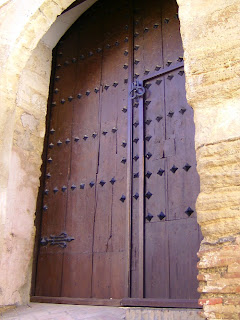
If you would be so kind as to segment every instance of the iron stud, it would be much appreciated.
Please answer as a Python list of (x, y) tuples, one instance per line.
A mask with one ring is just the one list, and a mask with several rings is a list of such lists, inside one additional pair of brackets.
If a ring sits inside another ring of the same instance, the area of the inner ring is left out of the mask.
[(147, 33), (149, 30), (150, 29), (146, 27), (145, 29), (144, 27), (144, 33)]
[(93, 181), (92, 180), (89, 184), (91, 188), (95, 185), (95, 182)]
[(59, 147), (62, 143), (61, 140), (58, 140), (57, 144)]
[(136, 80), (139, 76), (139, 74), (137, 73), (136, 74), (135, 72), (134, 77)]
[(156, 119), (159, 123), (160, 121), (161, 120), (164, 118), (161, 116), (157, 116)]
[(181, 108), (179, 112), (180, 113), (183, 115), (186, 111), (186, 109), (185, 108)]
[(133, 107), (138, 108), (139, 104), (139, 102), (134, 102), (133, 105)]
[(67, 59), (64, 63), (65, 67), (66, 66), (70, 64), (68, 60)]
[(169, 60), (166, 64), (166, 66), (168, 66), (169, 67), (172, 63), (173, 62)]
[(152, 220), (153, 216), (151, 213), (147, 213), (149, 214), (145, 217), (147, 221), (148, 220), (150, 222)]
[(177, 61), (182, 62), (183, 61), (183, 57), (179, 56), (179, 59), (178, 57)]
[(45, 195), (48, 195), (49, 194), (49, 190), (47, 189), (45, 189), (44, 192)]
[(109, 86), (110, 87), (107, 83), (104, 87), (105, 90), (108, 90)]
[(82, 53), (80, 56), (80, 60), (84, 60), (85, 58), (85, 57)]
[(124, 79), (124, 83), (127, 84), (128, 83), (128, 79), (126, 79), (128, 78)]
[(135, 38), (138, 37), (139, 33), (137, 32), (135, 32), (134, 35)]
[(60, 79), (60, 76), (56, 76), (55, 79), (57, 81), (61, 80)]
[(149, 74), (150, 70), (146, 69), (145, 68), (144, 74), (147, 75)]
[(98, 48), (97, 50), (97, 54), (98, 53), (102, 52), (102, 48)]
[(75, 190), (76, 189), (76, 185), (72, 184), (71, 189), (71, 190)]
[(161, 68), (161, 66), (157, 65), (156, 64), (155, 71), (159, 71)]
[(79, 93), (77, 96), (78, 99), (81, 99), (82, 95), (82, 94)]
[(158, 175), (162, 176), (164, 173), (166, 171), (160, 168), (157, 173)]
[(190, 218), (191, 214), (195, 211), (191, 208), (189, 206), (185, 212)]
[(72, 63), (76, 63), (77, 59), (76, 58), (72, 58)]
[(52, 143), (51, 144), (50, 142), (49, 147), (51, 150), (54, 146), (54, 144)]
[(111, 185), (112, 184), (113, 185), (116, 181), (114, 177), (110, 180)]
[(104, 135), (105, 135), (109, 132), (104, 130), (102, 133)]
[(146, 83), (145, 86), (148, 90), (150, 88), (152, 84), (150, 83)]
[(171, 172), (175, 174), (175, 173), (178, 169), (174, 164), (170, 170)]
[(153, 136), (149, 135), (145, 137), (145, 140), (150, 141), (150, 140), (152, 137)]
[(48, 206), (46, 205), (44, 205), (43, 208), (44, 211), (47, 211), (48, 210)]
[(152, 194), (149, 190), (145, 195), (147, 199), (150, 199), (152, 195)]
[(156, 83), (158, 85), (160, 85), (162, 81), (163, 80), (156, 80), (155, 84)]
[(109, 45), (108, 43), (106, 46), (107, 49), (110, 49), (111, 47), (110, 43)]
[(74, 140), (76, 142), (77, 142), (81, 139), (79, 137), (75, 137)]
[(155, 23), (153, 27), (156, 29), (159, 27), (159, 24)]
[(149, 151), (146, 155), (146, 158), (149, 159), (153, 156), (152, 155)]
[(122, 109), (122, 112), (125, 113), (127, 112), (127, 107), (125, 105)]
[(86, 140), (88, 139), (88, 136), (86, 135), (84, 135), (83, 140), (87, 141)]
[(129, 39), (127, 36), (124, 40), (125, 43), (128, 42), (128, 38)]
[(93, 56), (93, 52), (91, 50), (88, 55), (89, 55), (89, 57)]
[(97, 133), (95, 131), (92, 135), (93, 138), (95, 139), (97, 135)]
[(52, 104), (52, 107), (54, 107), (56, 106), (56, 102), (54, 102), (56, 101), (52, 102), (51, 106)]
[(149, 124), (153, 121), (150, 119), (149, 119), (144, 122), (148, 125), (151, 125)]
[(135, 65), (137, 65), (140, 61), (141, 60), (135, 59), (134, 62)]
[(171, 118), (172, 118), (174, 114), (174, 113), (175, 112), (171, 111), (166, 115)]
[(116, 88), (118, 86), (118, 82), (115, 81), (113, 84), (114, 87)]
[(51, 163), (53, 161), (51, 157), (48, 158), (48, 163)]
[(140, 46), (139, 45), (135, 45), (134, 48), (135, 52), (136, 51), (138, 50)]
[(177, 73), (181, 76), (183, 76), (184, 72), (185, 71), (181, 70)]
[(62, 192), (65, 192), (67, 188), (65, 185), (62, 187)]
[(137, 121), (133, 123), (133, 125), (135, 128), (138, 127), (139, 123), (138, 121)]
[(149, 179), (151, 177), (152, 173), (149, 171), (146, 171), (148, 172), (144, 175)]
[(86, 96), (89, 96), (90, 95), (90, 91), (88, 89), (86, 92)]
[(70, 97), (69, 95), (68, 100), (70, 103), (73, 99), (73, 97), (71, 96)]
[(148, 107), (151, 102), (151, 100), (146, 100), (145, 103), (146, 107), (147, 105)]
[(70, 143), (70, 139), (68, 137), (65, 141), (66, 144), (69, 144)]
[(103, 187), (104, 186), (106, 182), (103, 180), (102, 180), (98, 183)]
[(95, 93), (98, 93), (99, 92), (99, 88), (96, 87), (94, 90)]
[(122, 158), (121, 163), (125, 164), (127, 160), (125, 159), (127, 158)]
[(128, 64), (124, 64), (123, 68), (126, 70), (127, 68), (128, 70)]
[(139, 138), (134, 138), (133, 141), (134, 143), (135, 141), (136, 145), (139, 140)]
[(64, 104), (65, 103), (65, 99), (61, 99), (61, 104)]
[(61, 68), (61, 64), (57, 64), (57, 67), (58, 69)]
[(167, 25), (168, 24), (170, 20), (169, 18), (165, 18), (164, 21)]
[(139, 178), (139, 172), (133, 174), (133, 178)]
[(125, 30), (128, 30), (128, 25), (125, 25)]
[(133, 196), (134, 199), (135, 197), (136, 201), (139, 197), (139, 194), (136, 192)]
[(50, 178), (51, 176), (50, 172), (49, 174), (48, 172), (46, 175), (47, 178)]
[(59, 91), (59, 89), (57, 88), (56, 89), (55, 87), (54, 92), (56, 95)]
[(124, 149), (127, 145), (127, 142), (125, 141), (123, 141), (121, 145)]
[(136, 161), (140, 158), (138, 157), (140, 156), (136, 155), (132, 158)]
[(124, 202), (126, 199), (125, 195), (122, 195), (120, 199), (120, 201), (124, 203)]
[(124, 53), (125, 56), (129, 55), (128, 54), (128, 50), (125, 50)]
[(173, 75), (169, 75), (168, 74), (167, 79), (171, 81), (174, 76)]
[(187, 173), (191, 167), (191, 164), (190, 166), (187, 162), (183, 168)]
[(115, 46), (119, 46), (120, 42), (119, 44), (119, 41), (116, 41), (115, 44)]
[(176, 20), (177, 19), (179, 19), (179, 16), (177, 12), (175, 15)]
[(64, 54), (61, 52), (59, 52), (58, 55), (61, 56)]
[(113, 129), (112, 127), (112, 132), (115, 133), (116, 133), (118, 129), (115, 127)]
[(162, 211), (161, 213), (157, 215), (160, 220), (162, 221), (166, 216)]
[(84, 189), (85, 185), (86, 184), (82, 183), (80, 185), (80, 189)]

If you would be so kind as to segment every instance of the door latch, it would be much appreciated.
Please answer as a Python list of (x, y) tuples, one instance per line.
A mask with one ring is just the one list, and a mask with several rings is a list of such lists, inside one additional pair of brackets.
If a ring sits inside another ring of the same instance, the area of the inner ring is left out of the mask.
[(129, 95), (131, 99), (135, 99), (136, 97), (140, 97), (144, 95), (145, 91), (145, 89), (142, 84), (141, 85), (139, 81), (137, 81), (132, 83), (131, 91), (130, 91)]

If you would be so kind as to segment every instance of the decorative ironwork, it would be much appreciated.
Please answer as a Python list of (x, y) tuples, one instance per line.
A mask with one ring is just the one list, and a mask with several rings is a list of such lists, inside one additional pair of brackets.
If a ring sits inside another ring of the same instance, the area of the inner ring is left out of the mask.
[(136, 97), (140, 97), (144, 95), (145, 91), (145, 89), (142, 84), (141, 85), (139, 81), (137, 81), (132, 83), (131, 91), (130, 91), (129, 95), (131, 99), (135, 99)]
[(62, 248), (66, 248), (67, 246), (67, 242), (70, 242), (76, 239), (72, 238), (74, 237), (70, 237), (66, 234), (68, 233), (63, 232), (58, 236), (50, 235), (50, 237), (49, 238), (45, 237), (41, 238), (40, 242), (41, 246), (47, 246), (48, 244), (52, 245), (56, 245)]

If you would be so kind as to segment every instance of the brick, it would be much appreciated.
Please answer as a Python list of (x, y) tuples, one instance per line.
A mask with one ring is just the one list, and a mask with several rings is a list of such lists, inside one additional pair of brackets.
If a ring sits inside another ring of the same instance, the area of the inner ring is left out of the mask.
[(200, 306), (207, 305), (212, 305), (221, 304), (223, 303), (223, 299), (221, 298), (211, 298), (207, 299), (199, 299), (198, 302)]

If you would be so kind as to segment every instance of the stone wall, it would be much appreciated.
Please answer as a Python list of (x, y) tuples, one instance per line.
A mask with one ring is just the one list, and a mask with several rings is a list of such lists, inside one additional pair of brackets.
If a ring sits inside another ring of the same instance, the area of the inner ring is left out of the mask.
[[(185, 63), (187, 98), (195, 113), (197, 162), (201, 183), (201, 191), (197, 203), (198, 218), (204, 237), (199, 253), (199, 289), (203, 306), (203, 315), (209, 319), (239, 319), (240, 311), (240, 214), (240, 189), (239, 185), (240, 139), (239, 125), (240, 121), (240, 30), (239, 26), (240, 16), (240, 0), (178, 0), (181, 31), (185, 53)], [(74, 1), (71, 0), (9, 0), (0, 2), (1, 31), (0, 42), (0, 79), (1, 101), (0, 134), (0, 202), (1, 206), (0, 225), (0, 305), (20, 304), (28, 302), (31, 277), (31, 267), (34, 233), (34, 217), (39, 180), (45, 125), (46, 103), (48, 92), (51, 58), (51, 49), (39, 42), (61, 12)]]

